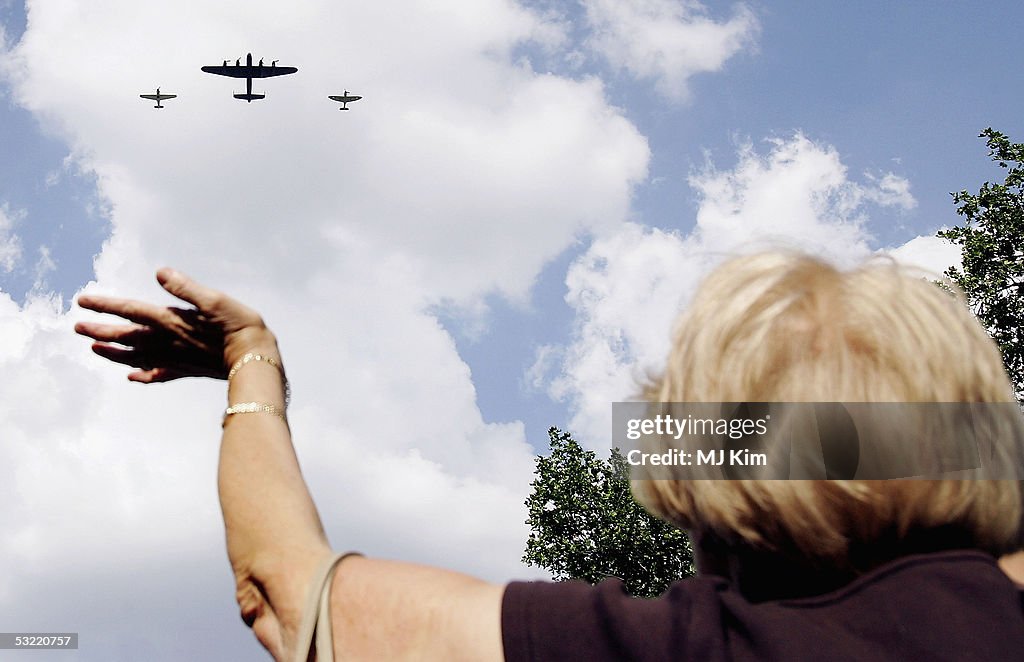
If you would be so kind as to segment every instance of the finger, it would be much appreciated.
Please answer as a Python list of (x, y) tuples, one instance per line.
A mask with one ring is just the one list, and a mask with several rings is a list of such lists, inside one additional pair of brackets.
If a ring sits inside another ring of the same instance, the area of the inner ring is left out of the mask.
[(166, 308), (144, 302), (128, 299), (100, 296), (83, 296), (79, 297), (78, 302), (79, 306), (97, 312), (116, 315), (138, 324), (149, 326), (164, 326), (166, 322)]
[(169, 368), (165, 368), (161, 367), (148, 370), (140, 370), (133, 372), (128, 375), (128, 380), (140, 383), (158, 383), (165, 382), (187, 376), (186, 374)]
[(123, 345), (137, 345), (153, 335), (152, 327), (136, 324), (110, 324), (86, 322), (77, 322), (74, 328), (75, 332), (81, 335), (86, 336), (98, 341), (113, 342)]
[(95, 342), (92, 346), (93, 352), (102, 357), (113, 362), (126, 365), (146, 371), (151, 370), (146, 361), (138, 351), (134, 349), (119, 347), (102, 342)]
[(108, 296), (83, 294), (78, 297), (77, 302), (80, 307), (98, 312), (105, 313), (127, 301), (126, 299)]
[(175, 296), (194, 305), (201, 310), (210, 310), (223, 295), (218, 291), (203, 285), (176, 270), (166, 267), (157, 271), (157, 280), (166, 291)]

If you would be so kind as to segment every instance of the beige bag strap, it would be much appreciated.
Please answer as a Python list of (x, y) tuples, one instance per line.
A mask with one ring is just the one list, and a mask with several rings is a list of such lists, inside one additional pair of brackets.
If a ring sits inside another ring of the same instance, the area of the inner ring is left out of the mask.
[[(334, 661), (332, 630), (330, 615), (330, 597), (333, 575), (339, 563), (348, 556), (361, 555), (352, 551), (335, 555), (328, 559), (317, 569), (309, 590), (298, 634), (294, 658), (295, 662), (307, 662), (314, 659), (318, 662), (330, 662)], [(315, 649), (313, 647), (315, 633)]]

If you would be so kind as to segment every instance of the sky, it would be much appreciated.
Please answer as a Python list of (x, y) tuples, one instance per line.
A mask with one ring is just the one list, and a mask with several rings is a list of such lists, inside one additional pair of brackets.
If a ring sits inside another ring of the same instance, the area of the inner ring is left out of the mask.
[[(547, 451), (547, 427), (566, 428), (589, 448), (607, 449), (612, 402), (632, 398), (665, 358), (671, 324), (706, 272), (728, 257), (768, 247), (798, 248), (848, 267), (881, 252), (936, 273), (958, 262), (958, 250), (933, 235), (958, 221), (949, 193), (1002, 179), (977, 134), (989, 125), (1022, 140), (1022, 93), (1014, 77), (1024, 44), (993, 37), (1024, 19), (1019, 3), (702, 3), (683, 0), (382, 0), (378, 2), (262, 1), (0, 0), (0, 530), (0, 631), (79, 631), (81, 649), (48, 660), (261, 660), (262, 652), (237, 615), (214, 484), (224, 384), (199, 380), (147, 386), (127, 382), (126, 369), (103, 363), (71, 328), (91, 316), (72, 305), (82, 291), (167, 301), (152, 277), (159, 266), (171, 265), (258, 308), (279, 337), (294, 392), (290, 418), (300, 460), (334, 547), (452, 568), (494, 581), (545, 576), (520, 562), (527, 535), (525, 506), (536, 455)], [(243, 84), (199, 69), (248, 54), (299, 68), (293, 76), (253, 82), (266, 99), (249, 104), (231, 98)], [(365, 97), (344, 114), (325, 97), (345, 90)], [(179, 95), (159, 110), (137, 96), (157, 88)]]

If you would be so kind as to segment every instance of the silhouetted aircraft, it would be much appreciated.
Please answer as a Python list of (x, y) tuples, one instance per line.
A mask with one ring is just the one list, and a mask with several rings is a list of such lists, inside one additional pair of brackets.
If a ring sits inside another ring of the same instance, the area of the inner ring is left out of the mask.
[(170, 94), (160, 94), (160, 88), (158, 87), (155, 94), (141, 94), (140, 97), (145, 99), (152, 100), (157, 102), (154, 108), (162, 108), (166, 107), (161, 104), (161, 100), (172, 99), (178, 95)]
[(346, 104), (360, 100), (362, 96), (349, 95), (347, 90), (345, 90), (343, 95), (338, 96), (336, 95), (328, 96), (329, 99), (338, 102), (342, 103), (342, 106), (338, 109), (344, 111), (349, 109)]
[(236, 78), (246, 78), (247, 89), (245, 94), (233, 94), (234, 98), (243, 99), (251, 103), (251, 101), (265, 98), (266, 94), (252, 94), (252, 78), (264, 78), (291, 74), (297, 72), (297, 67), (280, 67), (276, 66), (277, 59), (269, 67), (263, 65), (262, 58), (257, 65), (253, 65), (251, 52), (246, 57), (246, 65), (241, 65), (239, 57), (234, 66), (227, 65), (227, 61), (222, 65), (202, 66), (201, 70), (208, 73)]

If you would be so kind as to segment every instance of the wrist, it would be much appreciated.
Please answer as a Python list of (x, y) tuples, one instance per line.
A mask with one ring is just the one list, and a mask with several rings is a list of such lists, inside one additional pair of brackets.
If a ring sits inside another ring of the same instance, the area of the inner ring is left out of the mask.
[(225, 369), (229, 369), (247, 354), (252, 353), (258, 353), (272, 358), (280, 363), (281, 359), (275, 335), (265, 326), (258, 327), (247, 327), (231, 334), (225, 339), (224, 359)]

